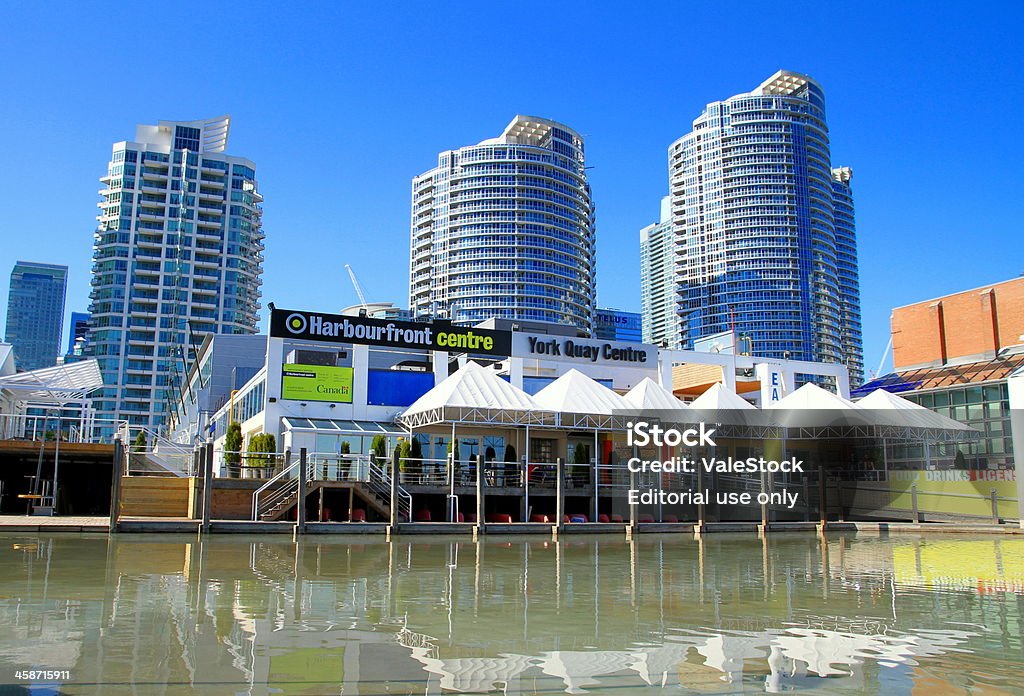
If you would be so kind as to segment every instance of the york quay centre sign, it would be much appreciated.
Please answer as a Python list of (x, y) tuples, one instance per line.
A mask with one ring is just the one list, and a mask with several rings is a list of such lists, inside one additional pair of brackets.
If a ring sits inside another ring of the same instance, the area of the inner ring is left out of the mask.
[(322, 342), (359, 344), (390, 347), (492, 355), (506, 357), (511, 352), (511, 332), (455, 326), (439, 322), (427, 323), (369, 318), (274, 308), (271, 313), (270, 337), (306, 340)]
[(656, 367), (658, 362), (657, 348), (651, 345), (618, 341), (606, 341), (583, 338), (515, 333), (512, 339), (512, 355), (518, 357), (542, 358), (563, 361), (611, 364), (623, 364), (638, 367)]

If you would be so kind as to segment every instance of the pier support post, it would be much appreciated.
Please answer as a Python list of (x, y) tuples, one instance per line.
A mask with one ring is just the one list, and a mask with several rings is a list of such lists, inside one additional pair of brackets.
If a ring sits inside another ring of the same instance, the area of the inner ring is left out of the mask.
[(306, 514), (307, 472), (307, 451), (305, 447), (300, 449), (298, 481), (296, 508), (296, 520), (295, 533), (300, 534), (305, 532)]
[(556, 459), (556, 507), (555, 514), (556, 518), (554, 528), (558, 532), (562, 531), (565, 512), (564, 483), (564, 459), (560, 457)]
[(819, 471), (818, 489), (819, 497), (819, 514), (821, 531), (824, 531), (827, 525), (828, 517), (827, 477), (826, 469), (824, 463), (820, 463), (818, 471)]
[(110, 517), (108, 531), (112, 533), (118, 531), (117, 527), (120, 509), (120, 501), (122, 478), (124, 474), (124, 448), (119, 436), (115, 436), (114, 441), (114, 448), (112, 464), (111, 498)]
[(768, 531), (769, 513), (766, 495), (768, 491), (767, 480), (767, 472), (762, 471), (760, 475), (760, 492), (764, 501), (760, 505), (760, 512), (761, 520), (759, 528), (759, 534), (763, 535)]
[(203, 533), (209, 533), (212, 513), (213, 481), (213, 444), (212, 440), (208, 440), (202, 447), (202, 466), (204, 486), (203, 489), (203, 504), (202, 529)]
[(483, 531), (484, 512), (485, 508), (484, 501), (484, 465), (485, 463), (483, 455), (478, 454), (476, 457), (476, 468), (477, 472), (476, 479), (476, 520), (474, 530), (474, 534)]
[[(637, 508), (637, 504), (634, 499), (629, 501), (629, 517), (627, 531), (627, 538), (631, 538), (636, 533), (638, 521)], [(633, 491), (637, 490), (637, 472), (630, 468), (629, 473), (629, 491)], [(633, 457), (638, 457), (638, 449), (634, 447)]]
[(397, 530), (397, 526), (399, 522), (398, 506), (399, 492), (399, 461), (397, 447), (390, 460), (390, 494), (389, 517), (389, 524), (392, 531)]

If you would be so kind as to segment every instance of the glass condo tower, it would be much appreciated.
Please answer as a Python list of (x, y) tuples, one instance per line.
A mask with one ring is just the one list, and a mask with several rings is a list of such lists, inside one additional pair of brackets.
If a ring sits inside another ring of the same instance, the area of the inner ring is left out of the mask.
[(859, 384), (863, 376), (859, 288), (850, 168), (832, 169), (823, 89), (810, 76), (781, 70), (750, 92), (706, 105), (690, 132), (669, 146), (671, 216), (676, 248), (678, 337), (681, 347), (689, 348), (701, 337), (731, 330), (749, 337), (754, 355), (847, 364), (852, 384)]
[(592, 331), (595, 302), (595, 211), (585, 169), (583, 137), (563, 124), (531, 116), (516, 116), (499, 137), (438, 155), (438, 166), (412, 180), (410, 305), (413, 315), (447, 319), (459, 324), (472, 324), (491, 318), (556, 322)]
[(197, 348), (206, 334), (253, 334), (257, 328), (263, 258), (260, 197), (253, 161), (226, 154), (229, 117), (187, 122), (161, 121), (155, 126), (138, 126), (134, 142), (115, 142), (103, 185), (93, 256), (89, 350), (99, 361), (106, 385), (94, 395), (98, 418), (158, 430), (166, 423), (172, 400), (183, 387)]

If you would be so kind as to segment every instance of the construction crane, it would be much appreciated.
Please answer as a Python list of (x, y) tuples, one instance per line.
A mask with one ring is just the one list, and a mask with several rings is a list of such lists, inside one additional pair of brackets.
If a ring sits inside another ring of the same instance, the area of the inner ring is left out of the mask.
[(353, 270), (349, 264), (345, 264), (344, 267), (347, 271), (359, 300), (363, 310), (364, 314), (368, 314), (369, 308), (364, 293), (358, 280)]

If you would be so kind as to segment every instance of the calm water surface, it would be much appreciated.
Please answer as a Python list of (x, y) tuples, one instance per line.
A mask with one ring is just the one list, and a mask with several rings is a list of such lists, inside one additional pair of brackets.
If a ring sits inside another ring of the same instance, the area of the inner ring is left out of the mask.
[[(0, 545), (0, 694), (420, 694), (461, 693), (547, 694), (773, 693), (1024, 694), (1024, 539), (956, 536), (894, 537), (775, 535), (763, 542), (752, 536), (714, 535), (701, 542), (673, 536), (643, 536), (636, 542), (607, 538), (568, 537), (559, 542), (490, 537), (480, 543), (406, 537), (396, 541), (314, 537), (296, 545), (289, 538), (216, 536), (201, 541), (189, 536), (3, 534)], [(68, 671), (59, 681), (17, 679), (17, 670)]]

